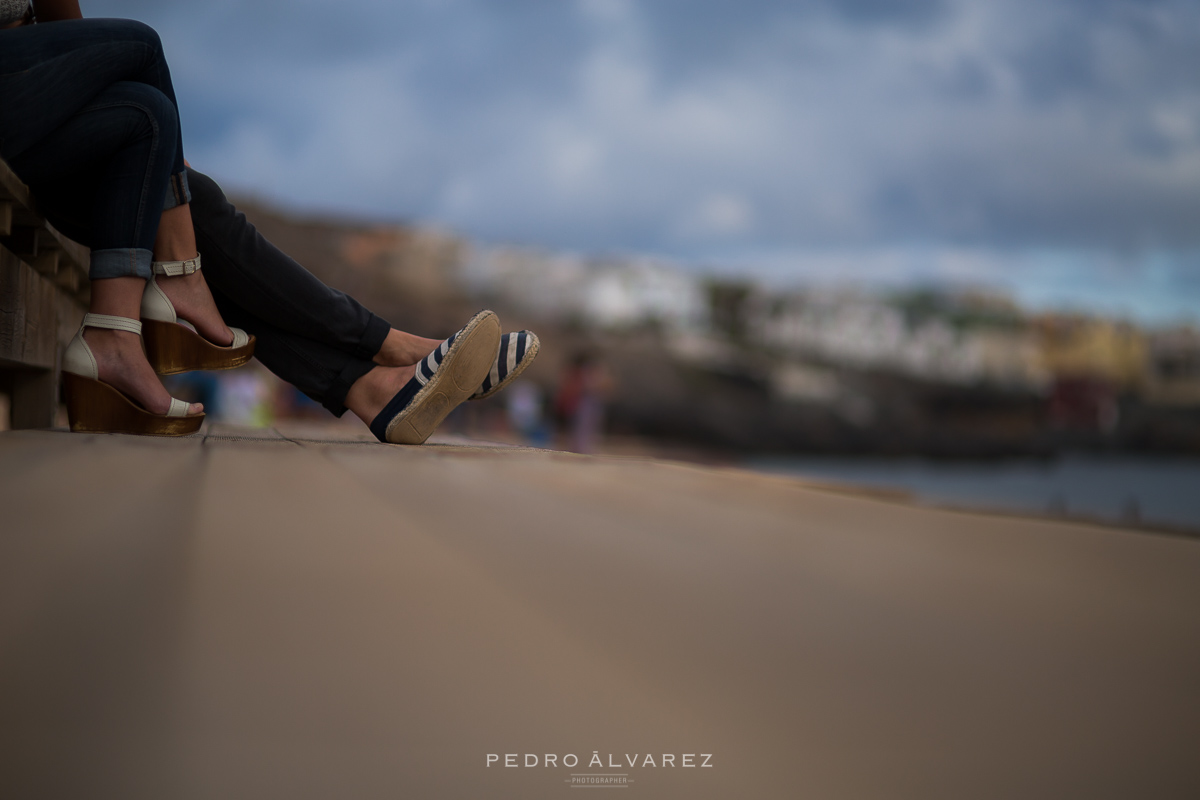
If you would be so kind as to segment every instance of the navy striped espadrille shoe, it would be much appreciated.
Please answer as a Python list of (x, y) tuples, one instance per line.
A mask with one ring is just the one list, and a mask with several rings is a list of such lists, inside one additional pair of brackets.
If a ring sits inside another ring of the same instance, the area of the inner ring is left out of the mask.
[(447, 339), (417, 365), (415, 374), (372, 421), (370, 428), (380, 441), (399, 444), (422, 444), (454, 408), (473, 395), (493, 367), (501, 338), (499, 318), (491, 311), (481, 311), (462, 329)]
[(491, 396), (500, 391), (525, 370), (534, 360), (540, 350), (540, 341), (532, 331), (524, 330), (513, 333), (507, 333), (502, 336), (497, 356), (482, 384), (471, 396), (470, 400), (480, 400)]

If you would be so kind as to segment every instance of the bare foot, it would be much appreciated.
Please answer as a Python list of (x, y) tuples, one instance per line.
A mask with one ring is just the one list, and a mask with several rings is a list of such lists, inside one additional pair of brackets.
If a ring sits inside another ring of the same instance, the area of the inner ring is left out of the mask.
[[(220, 346), (230, 346), (234, 337), (222, 319), (201, 272), (195, 272), (189, 275), (157, 277), (156, 281), (170, 300), (180, 318), (192, 324), (203, 338)], [(159, 261), (175, 261), (191, 259), (198, 254), (189, 205), (184, 204), (162, 212), (154, 249), (154, 260)]]
[[(146, 410), (154, 414), (165, 415), (170, 407), (171, 397), (149, 364), (143, 350), (140, 337), (136, 334), (124, 331), (93, 328), (89, 327), (84, 332), (84, 338), (93, 353), (97, 363), (99, 380), (115, 388), (141, 404)], [(197, 414), (203, 411), (203, 404), (190, 404), (188, 414)]]
[(219, 346), (230, 346), (233, 341), (233, 334), (221, 317), (200, 270), (189, 275), (175, 276), (157, 276), (156, 281), (173, 305), (179, 318), (183, 319), (192, 324), (203, 338)]
[(416, 367), (409, 365), (392, 367), (378, 366), (356, 381), (351, 387), (347, 395), (345, 406), (369, 426), (387, 404), (414, 375)]
[(379, 353), (374, 356), (374, 362), (384, 366), (408, 366), (416, 364), (440, 345), (443, 340), (421, 337), (395, 329), (391, 329)]

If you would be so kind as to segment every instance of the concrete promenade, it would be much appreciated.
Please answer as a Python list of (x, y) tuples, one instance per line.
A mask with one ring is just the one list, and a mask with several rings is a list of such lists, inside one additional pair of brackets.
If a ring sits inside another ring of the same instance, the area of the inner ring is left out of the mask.
[(646, 798), (1200, 798), (1200, 540), (1080, 524), (940, 511), (735, 470), (442, 442), (422, 447), (385, 446), (341, 428), (252, 431), (218, 426), (178, 440), (36, 431), (0, 433), (0, 798), (561, 798), (592, 790)]

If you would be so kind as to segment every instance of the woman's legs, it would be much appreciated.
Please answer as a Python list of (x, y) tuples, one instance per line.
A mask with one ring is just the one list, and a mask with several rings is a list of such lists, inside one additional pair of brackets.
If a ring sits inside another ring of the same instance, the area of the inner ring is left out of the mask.
[[(96, 360), (99, 380), (134, 398), (148, 411), (155, 414), (166, 414), (171, 402), (171, 397), (147, 361), (140, 336), (129, 332), (89, 327), (84, 330), (84, 337)], [(120, 277), (92, 281), (91, 313), (117, 316), (138, 319), (145, 280), (135, 277)], [(203, 410), (202, 404), (191, 404), (188, 414), (196, 414)]]
[[(218, 311), (202, 270), (190, 274), (173, 276), (160, 276), (156, 278), (157, 284), (167, 296), (179, 317), (190, 322), (204, 339), (221, 346), (229, 346), (233, 340), (233, 334)], [(198, 249), (192, 221), (190, 203), (163, 212), (155, 245), (155, 261), (178, 261), (190, 259), (197, 255)]]
[(130, 276), (149, 279), (159, 220), (166, 202), (173, 158), (178, 148), (175, 106), (160, 91), (142, 83), (121, 81), (105, 89), (68, 120), (8, 162), (30, 186), (47, 217), (65, 233), (93, 249), (89, 274), (92, 280)]
[[(179, 120), (172, 84), (158, 35), (148, 26), (128, 20), (79, 20), (0, 31), (0, 95), (6, 99), (0, 110), (0, 152), (34, 191), (49, 219), (67, 234), (92, 247), (92, 312), (139, 318), (142, 290), (153, 260), (179, 260), (195, 256)], [(83, 333), (96, 358), (101, 379), (133, 397), (154, 413), (165, 412), (170, 398), (148, 365), (135, 335), (91, 328)], [(202, 332), (223, 345), (232, 339), (198, 275), (191, 288)]]
[[(158, 90), (143, 83), (119, 82), (99, 93), (87, 106), (13, 160), (14, 169), (29, 181), (47, 217), (66, 233), (91, 247), (92, 313), (139, 318), (142, 293), (150, 271), (159, 224), (174, 154), (178, 148), (178, 125), (173, 103)], [(146, 361), (138, 336), (130, 333), (89, 328), (83, 334), (96, 359), (100, 379), (137, 400), (152, 413), (166, 413), (171, 398)]]
[[(85, 19), (34, 25), (0, 31), (0, 111), (0, 155), (9, 163), (65, 123), (116, 82), (127, 81), (144, 84), (158, 90), (176, 108), (176, 99), (158, 35), (152, 28), (133, 20)], [(169, 190), (173, 200), (166, 207), (188, 202), (182, 146), (177, 145), (170, 157)], [(166, 134), (181, 142), (178, 114)]]

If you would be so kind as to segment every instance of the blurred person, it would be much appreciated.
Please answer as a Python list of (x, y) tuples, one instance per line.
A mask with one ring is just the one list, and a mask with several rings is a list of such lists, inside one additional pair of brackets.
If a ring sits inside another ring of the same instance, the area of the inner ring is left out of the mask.
[(77, 0), (0, 0), (0, 155), (33, 190), (46, 217), (61, 231), (91, 248), (91, 309), (62, 359), (71, 429), (179, 436), (197, 431), (204, 417), (203, 405), (172, 398), (156, 375), (238, 367), (256, 355), (264, 365), (339, 416), (351, 409), (381, 441), (421, 444), (461, 401), (493, 395), (519, 374), (538, 353), (538, 338), (526, 330), (502, 336), (496, 314), (483, 310), (444, 342), (395, 329), (346, 294), (326, 286), (261, 236), (212, 181), (185, 162), (176, 99), (159, 37), (147, 25), (129, 20), (83, 19)]
[(222, 375), (218, 381), (219, 400), (221, 411), (220, 419), (228, 422), (255, 427), (268, 427), (275, 421), (271, 402), (271, 389), (264, 375), (254, 370), (238, 370), (240, 371)]
[(537, 446), (544, 446), (548, 441), (549, 437), (543, 417), (543, 397), (542, 392), (537, 385), (527, 381), (520, 381), (512, 385), (506, 396), (506, 411), (510, 425), (527, 443)]
[(577, 354), (562, 375), (555, 400), (555, 414), (566, 435), (568, 449), (581, 454), (596, 453), (604, 423), (604, 404), (612, 390), (612, 381), (607, 371), (595, 356), (589, 353), (583, 352)]

